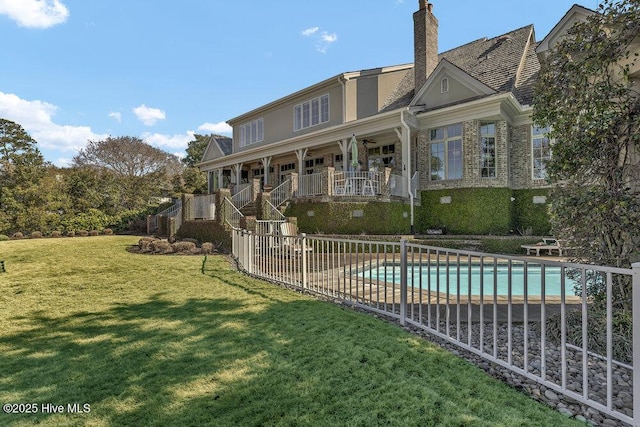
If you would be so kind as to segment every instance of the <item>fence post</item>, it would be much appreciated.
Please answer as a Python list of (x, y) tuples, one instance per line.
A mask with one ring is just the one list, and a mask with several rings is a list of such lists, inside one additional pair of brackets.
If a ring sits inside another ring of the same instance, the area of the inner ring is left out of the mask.
[(301, 233), (301, 270), (302, 268), (301, 275), (302, 282), (301, 284), (303, 289), (307, 289), (307, 253), (306, 248), (307, 242), (306, 233)]
[(407, 299), (407, 239), (401, 239), (400, 242), (400, 286), (400, 323), (403, 327), (406, 321)]
[(632, 263), (632, 325), (633, 371), (633, 413), (634, 425), (640, 425), (640, 262)]
[(253, 274), (254, 272), (253, 263), (254, 259), (255, 247), (255, 234), (249, 230), (247, 241), (247, 264), (246, 269), (249, 274)]

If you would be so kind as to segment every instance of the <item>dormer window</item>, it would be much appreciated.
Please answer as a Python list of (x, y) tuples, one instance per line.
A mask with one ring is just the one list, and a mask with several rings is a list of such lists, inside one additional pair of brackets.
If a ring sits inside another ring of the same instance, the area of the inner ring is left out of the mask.
[(449, 82), (448, 78), (444, 77), (446, 78), (442, 78), (441, 83), (441, 93), (447, 93), (449, 90)]

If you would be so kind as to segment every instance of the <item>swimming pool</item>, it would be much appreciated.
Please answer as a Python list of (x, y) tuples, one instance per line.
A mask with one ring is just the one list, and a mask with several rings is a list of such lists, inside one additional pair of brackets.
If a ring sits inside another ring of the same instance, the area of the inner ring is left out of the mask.
[[(449, 265), (449, 275), (448, 294), (457, 294), (458, 276), (460, 285), (460, 295), (469, 295), (469, 273), (471, 278), (471, 296), (483, 295), (494, 295), (494, 265), (485, 265), (481, 272), (480, 264), (473, 264), (470, 268), (466, 265), (460, 265), (460, 272), (457, 271), (456, 265)], [(437, 292), (447, 292), (447, 271), (446, 266), (442, 266), (410, 265), (407, 272), (407, 279), (410, 287)], [(369, 279), (395, 283), (400, 283), (401, 270), (398, 264), (389, 264), (361, 272), (361, 277)], [(547, 266), (544, 270), (546, 296), (561, 296), (561, 267)], [(541, 296), (542, 280), (542, 267), (536, 264), (527, 266), (527, 296)], [(512, 265), (511, 272), (511, 296), (524, 296), (525, 275), (524, 265)], [(507, 265), (498, 264), (495, 268), (497, 295), (508, 296), (509, 292), (509, 270)], [(565, 273), (565, 296), (576, 296), (575, 287), (580, 279), (571, 278)]]

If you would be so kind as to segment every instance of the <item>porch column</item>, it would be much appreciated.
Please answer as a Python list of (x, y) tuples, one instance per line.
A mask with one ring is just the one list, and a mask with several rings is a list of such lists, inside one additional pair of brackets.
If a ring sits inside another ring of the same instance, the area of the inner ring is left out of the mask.
[(344, 171), (348, 171), (348, 140), (345, 139), (337, 141), (342, 154), (343, 161), (342, 170)]
[(297, 171), (299, 175), (303, 175), (304, 173), (304, 159), (306, 156), (308, 151), (308, 147), (304, 149), (300, 149), (296, 150), (296, 155), (298, 162), (298, 169)]
[(241, 185), (243, 163), (239, 163), (234, 165), (233, 166), (233, 170), (235, 174), (236, 181), (236, 185), (239, 186)]
[(224, 180), (224, 173), (222, 168), (217, 170), (217, 174), (218, 174), (217, 178), (218, 186), (217, 190), (221, 189), (223, 188)]
[(270, 165), (272, 158), (273, 157), (264, 157), (262, 158), (262, 162), (264, 169), (264, 184), (265, 186), (269, 184), (269, 173)]
[(215, 175), (214, 171), (207, 171), (207, 192), (208, 194), (212, 194), (215, 189)]

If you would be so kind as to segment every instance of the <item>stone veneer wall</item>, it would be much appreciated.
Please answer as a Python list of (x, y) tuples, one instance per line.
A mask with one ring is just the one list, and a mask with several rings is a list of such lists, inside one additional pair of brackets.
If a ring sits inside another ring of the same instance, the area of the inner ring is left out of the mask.
[(428, 190), (465, 188), (509, 188), (514, 189), (537, 188), (545, 188), (550, 186), (545, 180), (532, 180), (531, 140), (531, 125), (523, 125), (515, 127), (509, 125), (503, 120), (493, 121), (496, 125), (496, 178), (482, 178), (481, 173), (480, 148), (480, 126), (489, 121), (473, 120), (463, 122), (463, 179), (454, 180), (430, 181), (430, 158), (429, 131), (422, 131), (417, 134), (417, 145), (416, 150), (417, 162), (420, 173), (420, 190)]

